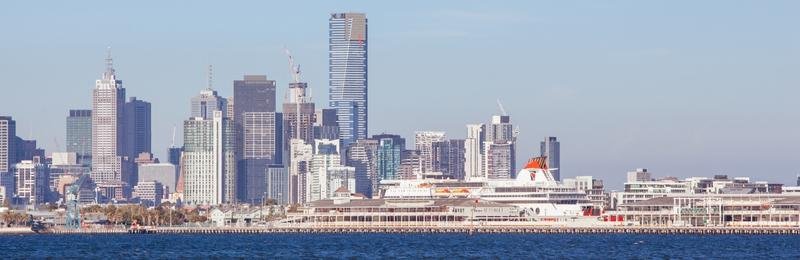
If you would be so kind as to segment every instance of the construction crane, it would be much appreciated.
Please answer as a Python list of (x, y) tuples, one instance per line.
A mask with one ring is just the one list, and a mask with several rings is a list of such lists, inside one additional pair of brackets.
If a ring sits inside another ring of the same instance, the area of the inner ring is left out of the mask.
[(288, 49), (284, 47), (284, 51), (288, 57), (289, 69), (291, 77), (292, 76), (294, 84), (295, 83), (299, 83), (300, 81), (300, 69), (299, 65), (295, 65), (293, 57)]
[(171, 146), (172, 148), (176, 147), (175, 144), (176, 128), (177, 127), (173, 126), (172, 133), (172, 139)]
[(501, 112), (502, 116), (507, 116), (506, 110), (504, 108), (499, 98), (497, 99), (497, 103)]
[(66, 189), (65, 196), (67, 208), (66, 211), (66, 221), (65, 226), (69, 229), (79, 229), (81, 222), (79, 200), (80, 202), (80, 188), (86, 183), (89, 178), (89, 174), (83, 174), (72, 184)]

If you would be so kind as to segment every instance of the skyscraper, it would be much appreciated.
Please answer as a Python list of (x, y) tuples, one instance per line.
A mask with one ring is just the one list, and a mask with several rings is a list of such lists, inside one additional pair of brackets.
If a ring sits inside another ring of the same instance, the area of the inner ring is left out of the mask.
[[(378, 190), (379, 179), (377, 175), (377, 161), (379, 140), (363, 139), (351, 144), (346, 151), (346, 165), (354, 168), (354, 173), (353, 177), (355, 181), (354, 186), (347, 186), (348, 190), (363, 194), (366, 196), (371, 198), (374, 192)], [(336, 187), (332, 190), (334, 191), (340, 187)]]
[(465, 139), (449, 139), (432, 143), (433, 149), (434, 171), (443, 173), (443, 175), (453, 179), (465, 179), (465, 172), (464, 168), (465, 164)]
[(290, 182), (288, 178), (288, 173), (286, 168), (282, 165), (269, 165), (267, 168), (266, 199), (273, 199), (276, 203), (281, 204), (289, 204), (288, 198), (289, 200), (288, 194), (289, 188), (288, 186)]
[(222, 111), (216, 111), (212, 120), (206, 120), (199, 118), (193, 118), (184, 122), (184, 146), (182, 171), (183, 175), (183, 183), (184, 201), (190, 204), (208, 204), (212, 205), (224, 203), (234, 203), (236, 192), (236, 167), (234, 131), (229, 119), (222, 117)]
[(336, 110), (334, 109), (320, 109), (315, 112), (314, 135), (314, 139), (339, 139), (339, 126), (337, 121)]
[[(151, 141), (151, 103), (140, 100), (135, 97), (131, 97), (125, 104), (124, 111), (124, 137), (125, 141), (124, 150), (124, 156), (131, 162), (142, 153), (148, 153), (152, 152)], [(130, 180), (126, 181), (132, 186), (138, 181), (137, 172), (137, 166), (130, 164), (131, 168), (127, 169), (131, 174)]]
[(515, 162), (516, 134), (510, 120), (510, 116), (504, 115), (500, 116), (493, 116), (490, 124), (486, 125), (486, 131), (485, 140), (483, 144), (484, 159), (482, 165), (485, 177), (493, 179), (500, 179), (513, 178), (516, 173)]
[(321, 140), (315, 140), (310, 168), (306, 178), (306, 197), (307, 201), (314, 201), (324, 199), (326, 199), (330, 192), (328, 189), (329, 185), (328, 181), (329, 175), (328, 170), (332, 167), (343, 166), (342, 162), (340, 144), (339, 140), (331, 140), (323, 139)]
[(66, 119), (66, 146), (67, 152), (73, 152), (77, 154), (78, 164), (85, 165), (91, 165), (92, 126), (91, 110), (70, 110), (69, 115)]
[(191, 117), (200, 117), (204, 119), (209, 119), (213, 118), (213, 111), (223, 111), (223, 115), (227, 117), (227, 99), (220, 97), (217, 93), (217, 91), (208, 88), (201, 91), (198, 96), (193, 97), (191, 100)]
[(242, 155), (242, 159), (266, 159), (270, 160), (270, 164), (275, 163), (281, 163), (280, 156), (282, 148), (280, 127), (281, 117), (281, 113), (269, 112), (246, 112), (241, 115), (242, 126), (243, 130)]
[(124, 118), (125, 90), (122, 85), (122, 81), (116, 78), (113, 62), (109, 51), (106, 61), (106, 70), (103, 74), (101, 79), (97, 80), (93, 93), (92, 122), (92, 168), (91, 177), (97, 184), (126, 181), (130, 177), (123, 164), (128, 163), (123, 161), (124, 135)]
[(235, 102), (233, 107), (234, 113), (233, 117), (237, 135), (238, 157), (242, 158), (244, 154), (243, 150), (244, 148), (244, 119), (243, 114), (246, 112), (276, 112), (276, 101), (275, 97), (276, 87), (274, 80), (267, 80), (266, 75), (245, 75), (243, 80), (234, 80), (234, 98)]
[(366, 139), (368, 132), (368, 40), (367, 20), (364, 13), (332, 13), (329, 19), (329, 82), (330, 88), (329, 97), (330, 107), (336, 109), (339, 128), (339, 133), (344, 148), (358, 139)]
[(13, 167), (14, 164), (18, 162), (17, 157), (17, 149), (16, 122), (9, 116), (0, 116), (0, 173), (9, 173)]
[(292, 139), (289, 148), (289, 166), (288, 171), (289, 175), (288, 196), (288, 203), (293, 204), (301, 204), (307, 202), (307, 178), (310, 173), (312, 157), (313, 157), (313, 146), (300, 139)]
[(403, 151), (405, 151), (405, 139), (398, 135), (386, 134), (382, 134), (378, 135), (373, 135), (371, 139), (378, 141), (376, 171), (378, 181), (383, 180), (395, 180), (400, 179), (399, 170), (402, 158)]
[(25, 200), (25, 203), (33, 205), (41, 204), (45, 202), (47, 193), (49, 190), (49, 178), (47, 168), (39, 161), (38, 157), (33, 160), (24, 160), (15, 165), (15, 179), (16, 186), (15, 193), (15, 197)]
[(482, 167), (484, 148), (483, 144), (485, 140), (485, 128), (484, 124), (469, 124), (467, 127), (467, 136), (464, 143), (465, 149), (465, 163), (464, 167), (466, 180), (473, 178), (485, 177)]
[(420, 154), (422, 162), (422, 167), (421, 169), (422, 173), (433, 172), (437, 169), (433, 166), (436, 164), (433, 151), (433, 143), (443, 141), (445, 140), (445, 132), (427, 131), (416, 131), (415, 134), (415, 148)]
[(547, 137), (544, 141), (540, 142), (540, 156), (547, 156), (547, 166), (550, 168), (557, 168), (551, 171), (552, 175), (556, 181), (560, 181), (560, 143), (557, 139), (557, 137)]

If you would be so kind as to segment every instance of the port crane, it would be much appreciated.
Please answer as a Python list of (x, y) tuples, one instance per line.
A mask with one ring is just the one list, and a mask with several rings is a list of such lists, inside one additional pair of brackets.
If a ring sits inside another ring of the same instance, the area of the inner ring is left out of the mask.
[(81, 224), (80, 209), (79, 201), (80, 197), (80, 188), (87, 182), (89, 178), (88, 174), (83, 174), (72, 184), (66, 189), (65, 195), (67, 209), (66, 210), (66, 221), (65, 225), (67, 229), (79, 229)]

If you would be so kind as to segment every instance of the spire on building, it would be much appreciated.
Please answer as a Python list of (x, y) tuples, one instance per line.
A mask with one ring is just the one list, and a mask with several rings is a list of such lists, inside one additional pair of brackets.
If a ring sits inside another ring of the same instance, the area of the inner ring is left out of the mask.
[(207, 81), (207, 86), (206, 90), (210, 91), (212, 90), (213, 80), (213, 65), (209, 64), (208, 66)]
[(115, 76), (115, 71), (113, 67), (113, 60), (111, 52), (111, 47), (110, 45), (107, 49), (107, 56), (105, 60), (106, 64), (106, 70), (103, 76), (103, 79), (109, 80), (110, 79), (114, 76)]

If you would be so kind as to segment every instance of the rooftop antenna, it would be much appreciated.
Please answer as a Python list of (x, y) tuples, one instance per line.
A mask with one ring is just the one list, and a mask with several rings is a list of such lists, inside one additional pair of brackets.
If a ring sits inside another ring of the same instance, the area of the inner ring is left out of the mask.
[(207, 90), (212, 90), (213, 80), (213, 65), (209, 64), (208, 66), (207, 77)]
[(114, 74), (113, 62), (111, 50), (111, 46), (108, 46), (107, 49), (107, 56), (105, 60), (106, 64), (106, 73), (110, 76)]
[(504, 108), (499, 98), (497, 99), (497, 103), (501, 111), (502, 115), (503, 116), (507, 116), (506, 110)]

